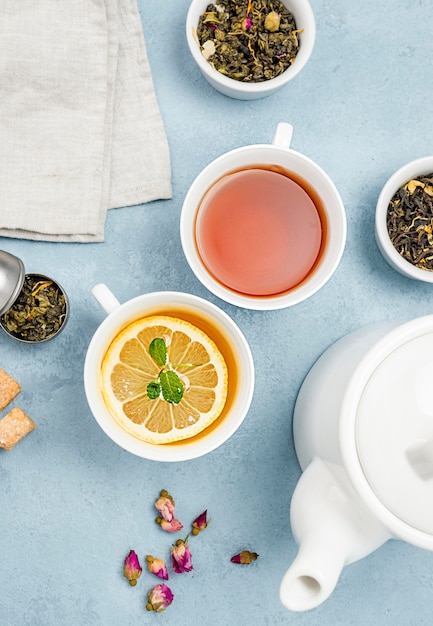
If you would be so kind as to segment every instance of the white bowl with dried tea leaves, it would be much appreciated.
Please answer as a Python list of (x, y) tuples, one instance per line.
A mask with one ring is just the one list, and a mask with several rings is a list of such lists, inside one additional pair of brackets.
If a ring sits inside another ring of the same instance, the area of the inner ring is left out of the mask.
[(186, 35), (190, 51), (204, 77), (217, 90), (227, 96), (243, 100), (259, 99), (272, 94), (288, 83), (303, 69), (310, 57), (315, 43), (315, 21), (313, 12), (308, 0), (222, 0), (212, 5), (205, 0), (192, 0), (187, 16)]
[(399, 169), (388, 179), (379, 196), (376, 207), (375, 230), (376, 239), (379, 249), (387, 262), (396, 270), (407, 277), (433, 284), (433, 156), (426, 156), (407, 163)]

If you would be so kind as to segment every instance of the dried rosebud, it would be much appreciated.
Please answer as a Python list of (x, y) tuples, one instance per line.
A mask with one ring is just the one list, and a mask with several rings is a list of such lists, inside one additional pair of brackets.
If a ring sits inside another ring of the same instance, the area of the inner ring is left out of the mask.
[(281, 19), (281, 15), (275, 11), (271, 11), (266, 17), (264, 23), (264, 25), (265, 29), (269, 32), (274, 32), (278, 31), (280, 24)]
[(127, 556), (124, 561), (124, 576), (128, 579), (131, 586), (135, 586), (137, 582), (137, 579), (141, 576), (142, 570), (138, 557), (134, 550), (130, 550), (129, 554)]
[(232, 563), (243, 564), (250, 564), (251, 562), (256, 560), (259, 556), (257, 553), (248, 551), (249, 550), (245, 550), (234, 556), (230, 559)]
[(252, 22), (251, 18), (247, 17), (246, 17), (242, 20), (241, 27), (244, 32), (248, 31), (251, 27), (252, 26)]
[(172, 546), (171, 553), (171, 560), (173, 569), (175, 573), (184, 573), (189, 572), (193, 569), (192, 560), (192, 556), (191, 551), (188, 545), (188, 536), (184, 541), (180, 539)]
[(166, 521), (166, 520), (160, 517), (159, 517), (154, 520), (161, 526), (161, 527), (164, 531), (171, 532), (176, 532), (182, 529), (183, 527), (182, 523), (174, 517), (171, 521)]
[(197, 517), (192, 523), (192, 535), (198, 535), (202, 530), (206, 529), (209, 523), (207, 520), (207, 510), (205, 510), (202, 514)]
[(145, 608), (149, 611), (162, 612), (172, 603), (174, 596), (171, 590), (168, 586), (162, 583), (153, 587), (148, 593), (148, 601)]
[(165, 563), (162, 559), (156, 558), (150, 555), (146, 555), (146, 559), (149, 571), (160, 578), (167, 580), (168, 576), (167, 568)]
[(169, 522), (174, 518), (175, 502), (171, 495), (165, 490), (160, 491), (160, 497), (156, 500), (155, 505), (156, 508), (161, 515), (163, 519)]
[(168, 532), (176, 532), (184, 527), (183, 526), (180, 521), (175, 518), (175, 502), (173, 498), (166, 490), (162, 490), (159, 497), (155, 503), (155, 507), (161, 515), (161, 517), (157, 517), (155, 521), (162, 527), (162, 529)]

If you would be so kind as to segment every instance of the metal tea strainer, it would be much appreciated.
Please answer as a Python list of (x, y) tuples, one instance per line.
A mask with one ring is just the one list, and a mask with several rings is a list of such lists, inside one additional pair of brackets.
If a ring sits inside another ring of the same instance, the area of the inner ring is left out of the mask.
[(0, 316), (9, 309), (18, 296), (22, 288), (24, 282), (25, 274), (24, 264), (19, 258), (5, 251), (0, 250)]

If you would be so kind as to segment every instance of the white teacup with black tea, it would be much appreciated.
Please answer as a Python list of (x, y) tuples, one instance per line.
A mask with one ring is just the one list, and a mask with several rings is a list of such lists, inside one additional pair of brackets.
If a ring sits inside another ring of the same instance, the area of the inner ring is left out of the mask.
[(346, 236), (346, 219), (343, 203), (335, 186), (326, 173), (309, 158), (290, 149), (292, 127), (288, 124), (279, 124), (272, 144), (251, 145), (228, 152), (209, 164), (194, 181), (184, 200), (180, 227), (183, 250), (191, 268), (202, 283), (217, 296), (230, 303), (246, 308), (262, 310), (284, 308), (300, 302), (313, 294), (329, 280), (338, 265), (344, 249)]

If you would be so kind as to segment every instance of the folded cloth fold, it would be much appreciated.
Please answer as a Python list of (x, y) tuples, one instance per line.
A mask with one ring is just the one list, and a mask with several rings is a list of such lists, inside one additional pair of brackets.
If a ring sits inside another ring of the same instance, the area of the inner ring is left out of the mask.
[(104, 240), (104, 227), (107, 209), (134, 205), (171, 197), (171, 170), (168, 144), (155, 92), (136, 0), (1, 0), (0, 10), (0, 235), (34, 240), (96, 242)]

